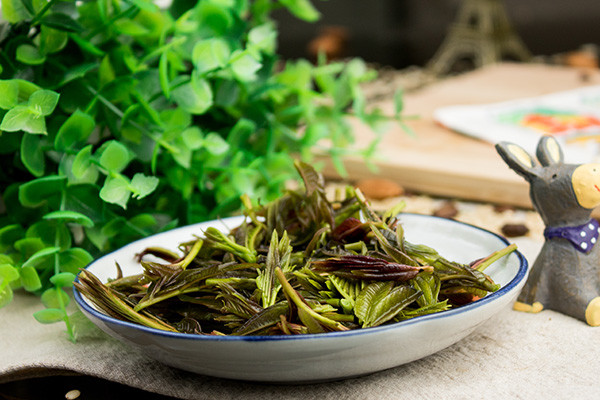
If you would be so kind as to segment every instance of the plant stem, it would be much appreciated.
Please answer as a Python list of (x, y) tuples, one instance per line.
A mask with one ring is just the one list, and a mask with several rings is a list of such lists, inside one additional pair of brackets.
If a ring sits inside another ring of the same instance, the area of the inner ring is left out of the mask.
[(511, 253), (517, 249), (517, 245), (514, 243), (500, 250), (494, 252), (488, 256), (478, 261), (472, 265), (472, 268), (476, 269), (481, 272), (482, 272), (489, 266), (501, 258)]
[(126, 9), (118, 14), (114, 15), (102, 25), (91, 31), (84, 37), (88, 41), (95, 36), (104, 30), (118, 20), (125, 17), (129, 18), (134, 16), (139, 10), (135, 5)]
[(174, 38), (174, 39), (167, 43), (162, 45), (149, 53), (143, 57), (140, 61), (141, 64), (145, 64), (153, 58), (160, 55), (164, 52), (168, 50), (173, 46), (182, 44), (185, 42), (185, 38)]
[[(96, 90), (92, 87), (86, 84), (86, 88), (103, 104), (111, 111), (120, 118), (122, 119), (125, 113), (122, 111), (111, 102), (103, 96)], [(134, 121), (129, 121), (130, 124), (141, 132), (149, 137), (166, 149), (171, 152), (177, 152), (178, 150), (157, 136), (148, 131), (146, 128), (140, 125)]]
[[(55, 286), (55, 290), (57, 294), (57, 297), (60, 309), (61, 309), (64, 315), (64, 320), (69, 338), (73, 343), (75, 341), (75, 337), (74, 330), (66, 310), (62, 295), (62, 290), (59, 286)], [(54, 275), (59, 274), (60, 272), (60, 265), (59, 254), (58, 252), (54, 254)], [(66, 190), (63, 189), (61, 192), (61, 199), (60, 210), (64, 212), (66, 200)], [(60, 247), (60, 240), (58, 228), (55, 232), (54, 244), (56, 247)]]
[(203, 243), (203, 239), (198, 239), (194, 244), (181, 262), (176, 264), (180, 265), (184, 271), (187, 267), (194, 259), (202, 247)]
[(131, 310), (137, 313), (147, 307), (160, 302), (180, 295), (199, 291), (197, 286), (192, 286), (194, 287), (185, 288), (177, 290), (155, 297), (149, 299), (139, 303)]
[(49, 2), (45, 4), (41, 10), (37, 13), (30, 23), (32, 27), (33, 26), (36, 25), (42, 18), (47, 11), (58, 1), (56, 0), (50, 0)]
[(341, 331), (349, 330), (349, 328), (314, 311), (300, 296), (293, 288), (287, 280), (281, 268), (277, 267), (275, 269), (275, 273), (284, 291), (289, 298), (296, 306), (304, 311), (321, 324), (334, 330)]

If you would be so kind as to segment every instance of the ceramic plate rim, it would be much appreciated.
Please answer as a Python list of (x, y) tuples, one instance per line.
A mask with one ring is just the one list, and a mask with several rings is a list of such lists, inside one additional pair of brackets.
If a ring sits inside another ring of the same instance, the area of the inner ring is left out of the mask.
[[(77, 289), (73, 286), (73, 294), (78, 306), (84, 311), (106, 323), (136, 329), (153, 335), (167, 337), (173, 339), (179, 339), (199, 341), (241, 341), (245, 342), (250, 341), (264, 342), (285, 340), (290, 341), (347, 337), (370, 334), (392, 330), (422, 322), (437, 319), (441, 319), (464, 313), (481, 307), (500, 298), (517, 287), (519, 283), (525, 279), (528, 271), (528, 262), (522, 253), (517, 250), (513, 253), (517, 256), (519, 261), (519, 268), (514, 277), (504, 286), (495, 292), (489, 294), (483, 298), (463, 306), (437, 313), (421, 316), (391, 324), (368, 328), (314, 334), (294, 335), (276, 335), (238, 336), (230, 335), (224, 336), (189, 334), (165, 331), (114, 318), (99, 311), (90, 305)], [(143, 240), (146, 240), (160, 234), (171, 233), (184, 229), (188, 229), (194, 226), (221, 221), (225, 222), (241, 217), (232, 217), (224, 219), (207, 221), (180, 227), (131, 242), (124, 246), (100, 257), (88, 264), (84, 269), (87, 269), (125, 248)], [(455, 223), (479, 230), (495, 237), (507, 245), (511, 244), (505, 237), (478, 226), (463, 222), (430, 215), (411, 213), (401, 213), (400, 216), (407, 215), (412, 218), (435, 219), (450, 223)], [(79, 273), (74, 281), (79, 282)]]

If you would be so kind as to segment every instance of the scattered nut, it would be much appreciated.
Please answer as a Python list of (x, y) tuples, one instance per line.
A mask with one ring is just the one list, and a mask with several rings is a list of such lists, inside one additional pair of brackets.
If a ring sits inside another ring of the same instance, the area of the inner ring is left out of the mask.
[(510, 205), (504, 204), (498, 204), (494, 206), (494, 211), (497, 213), (502, 213), (506, 211), (510, 211), (515, 209), (515, 207)]
[(73, 400), (78, 399), (81, 394), (82, 393), (78, 390), (74, 389), (75, 390), (71, 390), (65, 394), (65, 399), (69, 400)]
[(501, 230), (504, 236), (509, 237), (515, 237), (522, 236), (526, 235), (529, 231), (529, 228), (523, 224), (511, 224), (509, 223), (502, 226)]
[(569, 53), (565, 57), (565, 64), (570, 67), (592, 69), (597, 69), (599, 65), (597, 57), (589, 51), (574, 51)]
[(399, 196), (404, 193), (404, 189), (400, 185), (393, 181), (382, 178), (372, 178), (359, 181), (356, 185), (367, 198), (377, 200), (381, 200), (387, 198)]
[(579, 73), (579, 78), (581, 82), (586, 83), (590, 81), (591, 79), (591, 73), (589, 70), (585, 69), (586, 70), (581, 70)]
[(307, 46), (307, 51), (312, 58), (316, 60), (321, 52), (325, 54), (327, 60), (333, 60), (342, 58), (346, 55), (348, 48), (348, 40), (350, 35), (347, 28), (340, 26), (325, 26), (321, 31), (318, 36), (309, 42)]
[(450, 219), (454, 218), (458, 213), (458, 210), (453, 202), (449, 201), (445, 201), (437, 210), (434, 211), (433, 215), (439, 217)]

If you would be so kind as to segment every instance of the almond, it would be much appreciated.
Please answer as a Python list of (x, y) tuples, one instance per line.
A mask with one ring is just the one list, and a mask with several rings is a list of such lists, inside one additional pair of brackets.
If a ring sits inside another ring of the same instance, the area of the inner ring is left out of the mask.
[(391, 180), (383, 178), (370, 178), (359, 181), (356, 185), (367, 198), (377, 200), (399, 196), (404, 193), (403, 187)]

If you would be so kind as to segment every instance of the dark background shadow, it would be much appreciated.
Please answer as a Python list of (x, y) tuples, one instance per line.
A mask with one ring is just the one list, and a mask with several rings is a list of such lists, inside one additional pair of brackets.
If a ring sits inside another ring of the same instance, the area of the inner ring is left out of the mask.
[[(412, 65), (422, 66), (431, 58), (439, 46), (456, 15), (460, 0), (330, 0), (326, 1), (316, 0), (314, 4), (322, 13), (322, 19), (315, 23), (302, 22), (284, 10), (278, 11), (275, 15), (279, 24), (280, 40), (279, 53), (286, 58), (308, 58), (307, 44), (318, 35), (322, 28), (328, 26), (342, 26), (348, 33), (345, 57), (360, 57), (370, 62), (401, 68)], [(578, 0), (574, 1), (558, 0), (504, 0), (505, 7), (514, 28), (533, 55), (550, 55), (575, 50), (586, 44), (600, 44), (600, 0)]]

